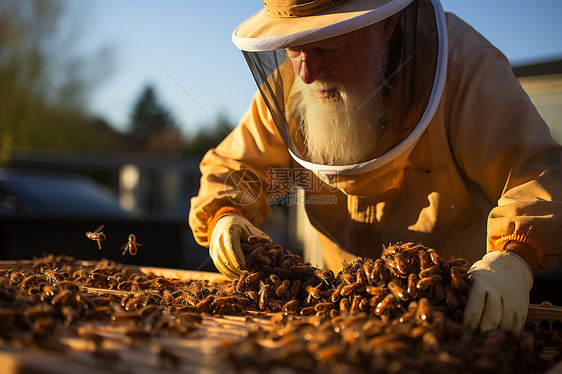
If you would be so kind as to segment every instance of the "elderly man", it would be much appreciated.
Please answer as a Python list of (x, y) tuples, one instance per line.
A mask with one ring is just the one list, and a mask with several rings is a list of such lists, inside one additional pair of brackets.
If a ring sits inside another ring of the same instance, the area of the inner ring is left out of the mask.
[(209, 151), (201, 162), (202, 179), (199, 195), (192, 199), (189, 221), (197, 241), (208, 248), (218, 270), (233, 278), (246, 267), (240, 244), (249, 234), (268, 236), (256, 227), (268, 217), (271, 192), (288, 192), (287, 173), (305, 189), (305, 209), (320, 239), (326, 264), (335, 271), (355, 256), (379, 257), (384, 244), (402, 241), (421, 242), (436, 249), (444, 257), (459, 256), (475, 263), (471, 269), (472, 284), (465, 312), (465, 325), (485, 331), (498, 327), (520, 331), (526, 318), (533, 275), (551, 269), (562, 262), (562, 147), (552, 139), (549, 130), (518, 83), (505, 57), (476, 31), (452, 14), (444, 14), (438, 0), (265, 0), (265, 8), (241, 24), (233, 33), (233, 41), (243, 52), (260, 90), (239, 125), (217, 148)]

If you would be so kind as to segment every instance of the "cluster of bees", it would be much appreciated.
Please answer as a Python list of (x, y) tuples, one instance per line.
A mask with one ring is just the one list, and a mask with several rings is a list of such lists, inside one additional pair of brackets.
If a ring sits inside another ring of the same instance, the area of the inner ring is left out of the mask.
[[(122, 255), (125, 255), (128, 251), (132, 255), (136, 255), (138, 251), (138, 247), (143, 246), (136, 241), (136, 234), (130, 234), (126, 243), (120, 248), (122, 251)], [(86, 237), (91, 240), (96, 241), (100, 250), (102, 249), (101, 242), (105, 240), (107, 236), (101, 231), (105, 225), (101, 225), (93, 231), (86, 232)]]
[[(260, 330), (240, 344), (225, 345), (224, 350), (230, 361), (238, 368), (257, 367), (288, 366), (299, 371), (314, 372), (328, 371), (393, 373), (412, 372), (510, 373), (517, 372), (540, 372), (562, 358), (560, 353), (551, 360), (541, 359), (539, 353), (544, 343), (537, 334), (538, 327), (530, 320), (525, 331), (517, 337), (508, 330), (497, 330), (484, 334), (466, 329), (461, 325), (469, 288), (468, 262), (459, 258), (444, 259), (433, 249), (414, 243), (400, 243), (384, 249), (380, 259), (359, 258), (343, 266), (343, 270), (335, 276), (330, 270), (317, 270), (292, 253), (283, 254), (279, 246), (269, 244), (256, 238), (250, 238), (243, 246), (249, 268), (233, 284), (234, 290), (252, 300), (252, 307), (262, 311), (275, 313), (273, 328)], [(557, 344), (562, 350), (562, 339)]]
[(319, 373), (331, 372), (352, 373), (515, 373), (534, 373), (545, 372), (562, 358), (543, 358), (539, 353), (544, 344), (527, 330), (517, 337), (506, 330), (495, 330), (485, 334), (480, 334), (463, 328), (461, 324), (447, 319), (434, 318), (424, 322), (417, 321), (383, 320), (365, 312), (349, 313), (335, 317), (319, 316), (298, 317), (294, 315), (277, 313), (272, 328), (255, 330), (250, 337), (240, 342), (224, 345), (225, 357), (238, 369), (284, 367), (298, 372)]
[[(118, 360), (114, 352), (105, 348), (104, 337), (99, 332), (99, 326), (114, 326), (124, 333), (124, 344), (135, 345), (148, 342), (155, 336), (169, 336), (190, 337), (196, 335), (203, 316), (230, 310), (226, 280), (224, 287), (215, 287), (207, 281), (172, 279), (145, 273), (110, 260), (90, 261), (78, 261), (71, 257), (50, 255), (36, 260), (19, 268), (15, 267), (0, 269), (0, 343), (5, 342), (18, 346), (37, 346), (64, 351), (63, 336), (75, 336), (86, 340), (96, 356)], [(179, 365), (178, 357), (154, 343), (153, 351), (166, 366)]]
[(247, 261), (247, 268), (233, 284), (235, 290), (252, 301), (252, 306), (261, 311), (290, 313), (304, 315), (327, 315), (334, 317), (344, 313), (364, 312), (375, 315), (384, 320), (399, 318), (403, 320), (417, 319), (426, 320), (435, 312), (457, 321), (461, 321), (469, 287), (467, 261), (459, 258), (444, 260), (435, 251), (420, 244), (408, 243), (390, 246), (383, 251), (381, 258), (375, 260), (359, 258), (344, 266), (342, 271), (336, 275), (330, 270), (318, 269), (304, 262), (301, 257), (289, 252), (285, 254), (279, 245), (272, 245), (255, 237), (250, 237), (248, 242), (242, 245)]
[[(97, 328), (101, 324), (111, 324), (122, 329), (130, 345), (150, 343), (152, 337), (166, 335), (198, 338), (203, 317), (227, 315), (257, 316), (270, 321), (269, 325), (250, 329), (245, 339), (221, 343), (219, 351), (228, 362), (238, 368), (288, 366), (301, 371), (372, 371), (384, 373), (445, 371), (464, 372), (498, 372), (541, 371), (562, 357), (555, 357), (550, 361), (540, 360), (541, 339), (528, 329), (517, 337), (505, 330), (482, 334), (464, 329), (461, 323), (469, 286), (466, 260), (460, 259), (443, 259), (433, 250), (411, 242), (387, 247), (379, 259), (359, 258), (344, 266), (340, 273), (315, 268), (281, 246), (261, 241), (257, 236), (242, 244), (248, 267), (237, 280), (221, 284), (198, 280), (178, 280), (146, 273), (108, 260), (86, 262), (65, 256), (46, 256), (20, 268), (0, 269), (0, 340), (20, 345), (40, 345), (50, 349), (63, 348), (60, 336), (76, 335), (90, 342), (96, 355), (111, 357)], [(156, 345), (153, 350), (166, 365), (177, 367), (181, 359)]]

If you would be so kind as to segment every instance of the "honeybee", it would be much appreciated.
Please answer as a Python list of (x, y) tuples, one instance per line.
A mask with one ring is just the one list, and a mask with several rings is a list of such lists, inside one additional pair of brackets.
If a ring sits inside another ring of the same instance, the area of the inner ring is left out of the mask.
[(244, 282), (249, 285), (256, 283), (257, 281), (261, 279), (262, 276), (264, 276), (264, 272), (260, 271), (258, 272), (251, 273), (246, 275)]
[(451, 282), (452, 286), (458, 291), (462, 291), (468, 289), (469, 285), (467, 281), (463, 278), (463, 269), (457, 266), (453, 266), (450, 268)]
[(323, 302), (325, 303), (319, 303), (314, 306), (317, 313), (318, 312), (324, 312), (329, 310), (335, 307), (336, 306), (332, 303), (328, 302)]
[(278, 286), (282, 284), (280, 277), (275, 274), (271, 273), (273, 274), (270, 274), (270, 279), (273, 284)]
[(418, 293), (416, 285), (417, 283), (417, 278), (416, 274), (412, 273), (408, 276), (407, 286), (407, 290), (406, 291), (409, 297), (413, 299), (417, 297)]
[(395, 297), (395, 298), (403, 301), (407, 301), (408, 300), (408, 296), (402, 287), (401, 287), (396, 283), (393, 281), (388, 282), (388, 287), (392, 293)]
[(344, 286), (344, 285), (343, 281), (342, 283), (339, 283), (337, 287), (335, 289), (330, 297), (330, 299), (333, 303), (337, 303), (341, 298), (341, 292)]
[(124, 244), (121, 248), (122, 251), (123, 249), (122, 255), (125, 255), (128, 250), (131, 255), (136, 255), (138, 247), (143, 245), (137, 242), (136, 241), (136, 237), (134, 234), (130, 234), (128, 238), (128, 242)]
[(309, 306), (301, 309), (300, 314), (304, 316), (308, 316), (316, 313), (316, 311), (315, 306)]
[(101, 241), (104, 241), (106, 238), (105, 234), (100, 231), (103, 229), (104, 225), (100, 225), (95, 231), (86, 233), (86, 237), (97, 242), (98, 244), (99, 249), (101, 249)]
[(415, 319), (419, 321), (427, 321), (431, 319), (432, 313), (433, 311), (429, 301), (427, 298), (421, 298), (418, 303), (418, 308), (415, 315)]
[(388, 309), (393, 307), (397, 305), (397, 303), (396, 299), (393, 294), (388, 294), (382, 300), (376, 307), (374, 311), (377, 316), (381, 316), (381, 314), (385, 312)]
[(362, 299), (362, 296), (360, 295), (355, 295), (352, 300), (351, 303), (350, 311), (351, 313), (355, 312), (359, 310), (359, 305)]
[(300, 303), (299, 302), (298, 300), (294, 299), (289, 301), (284, 305), (282, 310), (285, 312), (296, 314), (297, 311)]
[(215, 299), (215, 295), (208, 295), (205, 299), (201, 300), (196, 306), (197, 309), (199, 313), (208, 313), (210, 310), (213, 303)]
[(332, 271), (330, 270), (325, 270), (317, 269), (319, 270), (315, 270), (313, 274), (317, 277), (324, 281), (328, 286), (329, 284), (329, 280), (333, 279), (334, 277), (334, 275)]
[(263, 284), (261, 287), (259, 293), (258, 291), (259, 297), (259, 308), (263, 310), (267, 305), (268, 301), (270, 284)]
[(315, 299), (320, 299), (321, 297), (321, 292), (318, 288), (310, 286), (308, 286), (307, 288), (306, 286), (306, 291), (309, 295), (309, 299), (311, 297)]
[(345, 313), (349, 313), (351, 308), (351, 304), (348, 298), (342, 298), (340, 301), (340, 311)]
[(287, 279), (285, 279), (280, 286), (279, 285), (275, 292), (276, 296), (283, 298), (283, 297), (288, 296), (289, 296), (290, 285), (290, 281)]
[(245, 279), (248, 274), (248, 273), (245, 269), (237, 280), (235, 280), (233, 284), (236, 291), (237, 292), (243, 294), (246, 288)]
[(44, 274), (46, 279), (49, 284), (54, 284), (60, 281), (64, 280), (64, 276), (62, 274), (58, 273), (57, 272), (58, 268), (53, 269), (55, 270), (44, 270)]
[(348, 296), (356, 290), (358, 286), (357, 287), (357, 283), (353, 283), (348, 285), (343, 286), (342, 290), (340, 292), (341, 296), (346, 297)]

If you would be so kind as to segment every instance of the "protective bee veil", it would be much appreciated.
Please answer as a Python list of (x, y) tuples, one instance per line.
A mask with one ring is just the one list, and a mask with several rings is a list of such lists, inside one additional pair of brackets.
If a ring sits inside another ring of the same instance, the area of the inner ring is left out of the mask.
[[(315, 172), (349, 175), (364, 173), (379, 168), (408, 153), (412, 149), (432, 118), (440, 99), (445, 79), (447, 45), (444, 14), (438, 0), (351, 1), (316, 12), (300, 8), (300, 3), (288, 8), (293, 13), (274, 14), (278, 8), (272, 6), (247, 20), (233, 33), (233, 41), (242, 51), (281, 136), (294, 159), (302, 166)], [(354, 64), (353, 73), (340, 77), (341, 70), (332, 69), (313, 81), (303, 80), (295, 63), (299, 53), (309, 47), (321, 55), (322, 61), (346, 59), (348, 64)], [(360, 61), (341, 53), (337, 46), (355, 34), (369, 32), (368, 42), (360, 50)], [(297, 14), (301, 9), (305, 16)], [(323, 3), (319, 0), (311, 3)]]

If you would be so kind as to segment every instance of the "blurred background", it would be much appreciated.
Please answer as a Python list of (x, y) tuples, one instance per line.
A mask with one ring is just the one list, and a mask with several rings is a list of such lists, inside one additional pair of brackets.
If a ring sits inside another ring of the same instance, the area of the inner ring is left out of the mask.
[[(199, 188), (199, 162), (205, 151), (219, 143), (236, 124), (247, 108), (256, 86), (241, 54), (231, 42), (231, 34), (237, 25), (263, 7), (260, 0), (211, 2), (182, 0), (73, 0), (1, 0), (0, 12), (0, 259), (24, 259), (48, 253), (71, 255), (81, 259), (111, 258), (126, 263), (214, 271), (206, 250), (196, 244), (187, 223), (189, 201)], [(562, 2), (555, 0), (522, 1), (516, 0), (442, 0), (443, 8), (463, 18), (506, 54), (521, 82), (558, 140), (562, 141), (562, 29)], [(279, 243), (297, 253), (304, 253), (315, 264), (320, 264), (316, 243), (304, 234), (305, 219), (297, 207), (278, 205), (273, 208), (271, 218), (263, 228)], [(134, 232), (142, 246), (136, 256), (122, 255), (120, 248)], [(84, 234), (102, 225), (106, 237), (101, 249)]]

